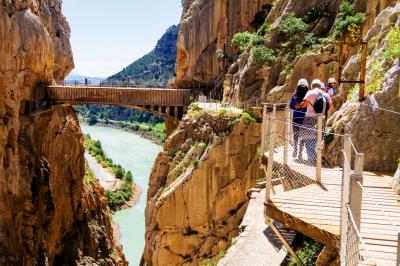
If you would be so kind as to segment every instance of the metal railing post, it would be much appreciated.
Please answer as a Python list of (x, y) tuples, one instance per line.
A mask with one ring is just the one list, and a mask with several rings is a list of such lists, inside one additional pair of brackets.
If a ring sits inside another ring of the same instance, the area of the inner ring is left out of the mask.
[(266, 134), (268, 133), (267, 128), (268, 121), (266, 120), (268, 119), (267, 112), (267, 104), (264, 104), (263, 107), (263, 111), (262, 134), (261, 151), (262, 157), (265, 154), (266, 150)]
[(321, 183), (321, 179), (322, 163), (323, 140), (323, 133), (322, 135), (323, 125), (324, 115), (320, 114), (318, 116), (317, 139), (317, 148), (316, 146), (317, 152), (317, 156), (316, 175), (316, 182)]
[[(357, 153), (355, 157), (354, 174), (351, 179), (350, 182), (350, 194), (349, 198), (350, 202), (350, 207), (353, 214), (354, 220), (358, 229), (360, 229), (361, 221), (362, 198), (362, 188), (363, 187), (359, 186), (363, 184), (363, 175), (364, 161), (365, 155), (362, 153)], [(360, 185), (357, 184), (359, 181)]]
[(284, 127), (285, 125), (284, 135), (285, 133), (284, 140), (284, 165), (286, 165), (288, 164), (289, 142), (290, 136), (291, 116), (291, 112), (289, 107), (286, 107), (285, 110), (285, 122)]
[(266, 201), (267, 203), (270, 199), (271, 195), (271, 191), (273, 190), (272, 181), (273, 170), (274, 160), (274, 151), (276, 135), (276, 113), (277, 107), (278, 106), (274, 105), (272, 115), (269, 116), (269, 152), (267, 169), (266, 178)]

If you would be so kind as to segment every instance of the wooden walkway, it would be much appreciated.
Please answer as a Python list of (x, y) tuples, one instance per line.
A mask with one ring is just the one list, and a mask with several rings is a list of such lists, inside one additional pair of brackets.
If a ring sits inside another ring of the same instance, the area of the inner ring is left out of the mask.
[(186, 107), (190, 104), (190, 90), (169, 89), (151, 88), (98, 87), (76, 86), (49, 86), (37, 89), (35, 93), (35, 100), (40, 101), (48, 101), (52, 103), (88, 104), (114, 105), (142, 110), (174, 119), (181, 119), (185, 112)]
[[(283, 156), (283, 148), (278, 148), (274, 158), (275, 163), (283, 169), (290, 169), (290, 173), (283, 179), (283, 184), (275, 180), (274, 185), (276, 193), (272, 195), (270, 201), (265, 203), (266, 207), (265, 211), (267, 216), (282, 223), (291, 228), (311, 237), (324, 244), (340, 248), (340, 214), (342, 179), (342, 168), (322, 168), (321, 185), (315, 183), (315, 167), (306, 165), (293, 160), (289, 155), (287, 167), (281, 164)], [(361, 236), (366, 245), (360, 245), (361, 256), (372, 257), (377, 265), (391, 266), (399, 265), (399, 242), (400, 210), (400, 196), (396, 195), (391, 187), (392, 177), (383, 174), (364, 172), (363, 187), (364, 185), (361, 218)], [(305, 186), (299, 185), (290, 191), (287, 184), (293, 183), (292, 176), (301, 176)], [(365, 265), (374, 265), (368, 263)]]

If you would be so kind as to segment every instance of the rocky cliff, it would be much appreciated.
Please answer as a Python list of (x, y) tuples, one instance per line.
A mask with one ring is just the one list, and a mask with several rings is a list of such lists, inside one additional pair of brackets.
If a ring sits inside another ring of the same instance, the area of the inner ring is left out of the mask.
[[(176, 72), (178, 82), (193, 82), (215, 85), (216, 77), (220, 76), (224, 77), (224, 102), (241, 107), (263, 102), (286, 102), (294, 91), (298, 80), (302, 78), (312, 79), (318, 78), (326, 82), (329, 77), (338, 77), (340, 71), (345, 80), (359, 80), (361, 71), (359, 54), (361, 50), (359, 42), (360, 35), (368, 44), (368, 54), (366, 89), (366, 100), (357, 104), (358, 84), (344, 84), (339, 87), (338, 96), (334, 98), (337, 114), (332, 117), (328, 124), (332, 131), (341, 134), (352, 134), (357, 148), (366, 154), (366, 170), (394, 171), (400, 156), (399, 127), (392, 126), (398, 123), (399, 115), (384, 110), (399, 111), (400, 101), (398, 94), (398, 42), (393, 40), (398, 38), (399, 22), (398, 1), (392, 0), (355, 1), (331, 0), (279, 0), (271, 4), (267, 1), (186, 1), (182, 19), (182, 24), (178, 40), (178, 48)], [(340, 148), (338, 140), (334, 140), (328, 148), (329, 153), (334, 163)], [(345, 47), (342, 56), (342, 71), (339, 65), (339, 41), (345, 41), (354, 43)], [(239, 37), (240, 50), (231, 46), (234, 33), (252, 31)], [(218, 60), (217, 48), (222, 50), (223, 60)], [(374, 145), (369, 144), (366, 139), (373, 141)]]
[(69, 41), (70, 29), (61, 11), (61, 1), (52, 0), (32, 1), (1, 1), (0, 10), (0, 146), (0, 198), (0, 265), (65, 265), (88, 264), (112, 265), (125, 264), (121, 250), (116, 245), (112, 236), (111, 220), (106, 207), (106, 203), (102, 190), (97, 183), (83, 185), (84, 163), (82, 137), (77, 118), (72, 108), (59, 106), (39, 112), (37, 104), (32, 101), (39, 84), (50, 84), (55, 80), (62, 80), (73, 67), (73, 59)]
[[(184, 9), (180, 25), (180, 31), (178, 37), (176, 71), (176, 76), (175, 81), (179, 87), (184, 87), (195, 83), (204, 84), (212, 87), (224, 68), (228, 66), (235, 53), (235, 49), (231, 47), (231, 40), (234, 34), (241, 31), (253, 31), (264, 22), (267, 13), (271, 8), (272, 0), (188, 0), (184, 2)], [(216, 52), (220, 48), (226, 56), (226, 60), (218, 61), (216, 57)]]
[(231, 239), (238, 234), (238, 227), (246, 209), (248, 201), (246, 193), (256, 182), (259, 176), (259, 159), (257, 155), (260, 139), (260, 124), (247, 115), (233, 114), (222, 111), (218, 114), (199, 110), (192, 110), (165, 144), (164, 149), (158, 157), (152, 171), (148, 193), (148, 204), (146, 210), (146, 244), (144, 256), (147, 265), (198, 265), (207, 260), (211, 260), (230, 245)]

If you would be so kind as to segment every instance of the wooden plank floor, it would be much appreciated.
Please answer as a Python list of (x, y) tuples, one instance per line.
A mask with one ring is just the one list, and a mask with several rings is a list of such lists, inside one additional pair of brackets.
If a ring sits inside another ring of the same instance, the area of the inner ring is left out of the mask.
[[(340, 237), (340, 207), (342, 176), (342, 169), (338, 167), (334, 168), (322, 168), (321, 185), (314, 183), (316, 170), (314, 166), (301, 163), (288, 156), (288, 170), (278, 173), (283, 179), (283, 184), (275, 186), (276, 194), (272, 194), (271, 201), (282, 213), (293, 217), (329, 233)], [(400, 196), (396, 195), (391, 187), (392, 177), (384, 174), (364, 172), (364, 184), (361, 220), (361, 235), (365, 244), (360, 246), (362, 256), (369, 259), (364, 261), (363, 265), (370, 265), (374, 264), (388, 266), (400, 265), (399, 235), (400, 225)], [(274, 155), (274, 172), (276, 173), (279, 168), (283, 169), (283, 149), (279, 147)], [(305, 183), (303, 187), (296, 188), (285, 192), (286, 179), (294, 179), (298, 177)], [(308, 177), (308, 181), (303, 178)], [(308, 232), (300, 232), (306, 234)]]

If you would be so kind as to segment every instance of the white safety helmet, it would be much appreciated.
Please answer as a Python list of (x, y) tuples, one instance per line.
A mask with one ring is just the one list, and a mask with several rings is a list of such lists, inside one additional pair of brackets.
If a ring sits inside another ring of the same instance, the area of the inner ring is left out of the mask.
[(305, 79), (300, 79), (298, 82), (297, 86), (308, 87), (309, 87), (309, 84), (307, 80)]
[(337, 82), (335, 78), (329, 78), (328, 83), (329, 84), (336, 84)]
[(311, 85), (313, 86), (317, 85), (321, 87), (322, 87), (322, 83), (323, 84), (319, 79), (315, 79), (313, 80)]

